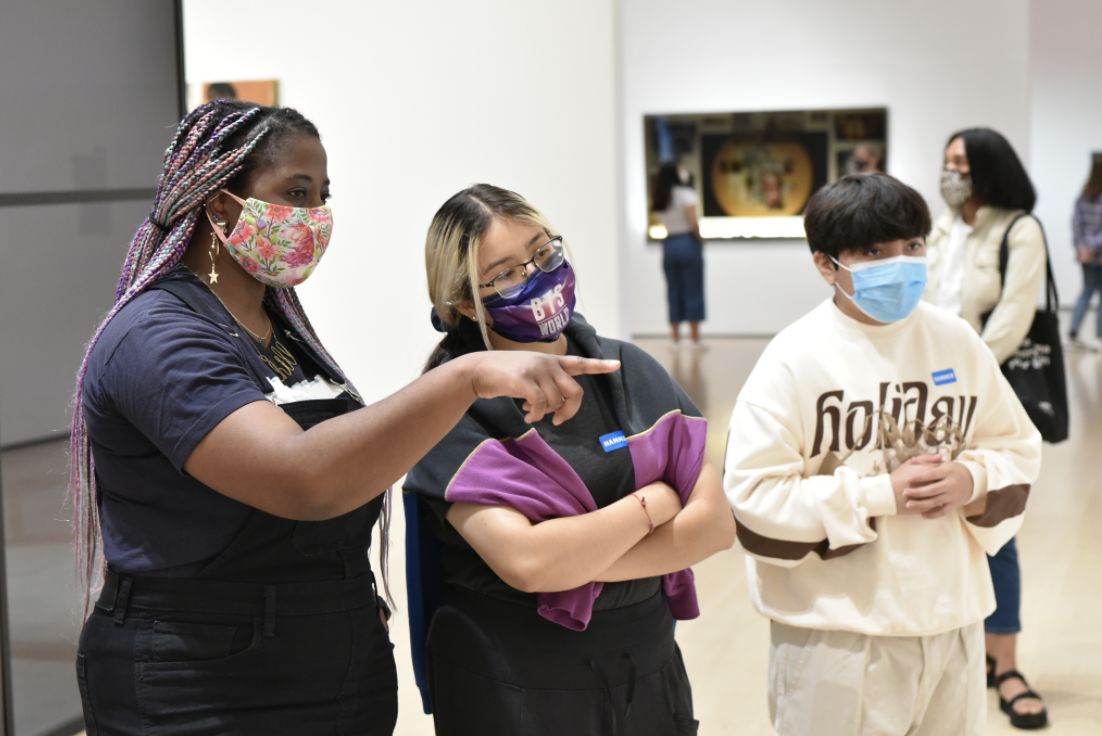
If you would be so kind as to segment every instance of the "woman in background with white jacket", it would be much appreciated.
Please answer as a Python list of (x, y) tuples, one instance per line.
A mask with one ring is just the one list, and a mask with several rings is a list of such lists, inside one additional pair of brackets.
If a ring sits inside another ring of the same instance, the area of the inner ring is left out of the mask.
[[(1025, 338), (1034, 318), (1038, 296), (1045, 281), (1046, 247), (1041, 225), (1031, 213), (1036, 202), (1036, 192), (1018, 156), (1004, 136), (988, 128), (970, 128), (951, 134), (945, 149), (940, 191), (950, 208), (936, 220), (927, 242), (928, 274), (926, 298), (960, 315), (976, 329), (1001, 365), (1014, 354)], [(1001, 708), (1017, 728), (1041, 728), (1048, 722), (1044, 703), (1017, 670), (1016, 643), (1020, 628), (1021, 577), (1016, 544), (1013, 539), (989, 560), (998, 609), (985, 621), (988, 676), (988, 685), (997, 688)], [(1000, 273), (1000, 249), (1005, 236), (1009, 250), (1004, 278)]]

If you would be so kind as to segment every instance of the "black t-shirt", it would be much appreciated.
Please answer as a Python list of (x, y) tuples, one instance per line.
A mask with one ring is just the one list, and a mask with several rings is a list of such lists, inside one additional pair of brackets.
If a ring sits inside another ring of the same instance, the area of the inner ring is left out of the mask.
[[(616, 416), (607, 376), (578, 376), (577, 380), (585, 392), (579, 411), (572, 419), (556, 427), (549, 417), (532, 425), (547, 444), (566, 461), (582, 480), (599, 509), (612, 504), (635, 490), (635, 479), (631, 455), (626, 449), (606, 453), (599, 440), (601, 436), (624, 429)], [(536, 605), (536, 595), (520, 592), (503, 582), (447, 521), (446, 515), (452, 504), (445, 500), (421, 496), (433, 513), (433, 533), (445, 548), (442, 558), (444, 582), (492, 596)], [(647, 599), (659, 591), (660, 577), (605, 583), (594, 605), (595, 610), (618, 608)], [(573, 340), (568, 340), (568, 354), (582, 354)], [(463, 421), (472, 421), (470, 414)]]

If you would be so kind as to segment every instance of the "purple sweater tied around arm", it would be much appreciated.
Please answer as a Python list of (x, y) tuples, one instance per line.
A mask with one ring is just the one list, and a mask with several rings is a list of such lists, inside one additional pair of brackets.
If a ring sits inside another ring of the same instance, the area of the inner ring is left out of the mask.
[[(448, 501), (507, 506), (517, 510), (533, 523), (596, 511), (594, 499), (577, 473), (532, 429), (516, 439), (486, 440), (470, 456), (448, 485), (445, 496)], [(661, 480), (677, 491), (684, 505), (692, 492), (703, 464), (707, 422), (703, 418), (686, 416), (677, 411), (670, 411), (649, 429), (628, 439), (637, 488)], [(602, 582), (590, 582), (572, 590), (538, 594), (538, 614), (571, 630), (585, 630), (591, 618), (594, 603), (604, 587)], [(683, 620), (695, 618), (699, 613), (692, 570), (686, 569), (663, 576), (663, 589), (674, 617)]]

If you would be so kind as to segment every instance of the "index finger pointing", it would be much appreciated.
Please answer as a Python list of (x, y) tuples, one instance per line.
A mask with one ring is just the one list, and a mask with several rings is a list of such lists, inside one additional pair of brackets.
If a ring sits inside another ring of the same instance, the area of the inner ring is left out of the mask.
[(614, 360), (583, 358), (576, 356), (561, 356), (558, 361), (563, 370), (570, 375), (591, 374), (600, 374), (614, 372), (620, 368), (620, 360)]

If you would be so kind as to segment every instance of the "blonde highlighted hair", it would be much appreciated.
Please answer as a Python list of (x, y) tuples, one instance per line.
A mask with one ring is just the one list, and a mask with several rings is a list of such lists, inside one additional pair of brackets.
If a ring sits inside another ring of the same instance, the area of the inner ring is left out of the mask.
[[(496, 219), (502, 219), (532, 224), (544, 230), (550, 237), (554, 230), (544, 215), (518, 193), (488, 184), (476, 184), (455, 194), (444, 203), (434, 216), (426, 236), (425, 259), (429, 296), (437, 317), (448, 333), (438, 346), (426, 366), (428, 370), (457, 355), (479, 349), (491, 349), (484, 308), (477, 295), (479, 281), (478, 268), (480, 241)], [(477, 314), (477, 327), (457, 309), (464, 302), (470, 303)], [(476, 329), (482, 345), (470, 331)]]

